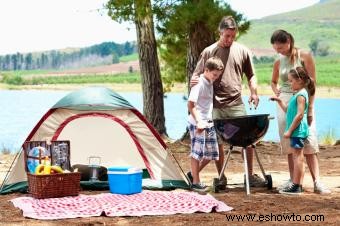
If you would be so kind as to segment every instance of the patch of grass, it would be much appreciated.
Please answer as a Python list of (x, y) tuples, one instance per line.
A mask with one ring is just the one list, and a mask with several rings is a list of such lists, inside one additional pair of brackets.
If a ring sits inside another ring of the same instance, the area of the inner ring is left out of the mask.
[(270, 85), (271, 81), (272, 73), (273, 64), (271, 63), (262, 63), (260, 64), (255, 64), (255, 71), (258, 81), (259, 85), (260, 84)]
[(239, 41), (250, 48), (258, 48), (271, 49), (270, 37), (271, 37), (273, 31), (277, 29), (284, 29), (291, 33), (294, 37), (296, 46), (308, 50), (309, 48), (309, 43), (313, 40), (319, 40), (329, 46), (329, 53), (340, 53), (340, 35), (339, 31), (340, 27), (339, 12), (340, 7), (339, 0), (328, 0), (299, 10), (295, 10), (290, 12), (277, 14), (272, 16), (268, 16), (260, 19), (251, 20), (251, 26), (247, 33), (240, 37)]
[(38, 69), (36, 70), (24, 70), (8, 71), (1, 71), (1, 74), (4, 76), (22, 76), (35, 75), (39, 75), (48, 74), (49, 72), (53, 72), (57, 70), (46, 70)]
[(9, 148), (2, 146), (2, 148), (0, 152), (2, 155), (6, 155), (11, 154), (11, 150)]
[[(328, 57), (317, 57), (315, 60), (316, 66), (317, 82), (317, 86), (338, 87), (340, 87), (340, 60), (339, 56), (335, 57), (330, 56)], [(255, 64), (255, 71), (258, 78), (258, 82), (259, 84), (263, 84), (270, 85), (271, 81), (273, 64), (271, 63), (257, 63), (259, 64)]]
[(329, 130), (326, 134), (322, 135), (321, 136), (320, 140), (319, 142), (324, 145), (333, 145), (336, 141), (336, 134), (335, 134), (333, 129), (329, 129)]
[(14, 74), (12, 75), (6, 74), (8, 75), (4, 75), (2, 81), (3, 82), (7, 84), (14, 85), (23, 85), (23, 77), (19, 75)]
[(316, 64), (317, 82), (318, 85), (327, 86), (340, 86), (340, 60), (339, 56), (335, 57), (327, 57), (325, 58), (319, 57), (315, 59)]
[(135, 54), (132, 54), (120, 57), (119, 60), (119, 62), (127, 62), (131, 61), (138, 60), (138, 53), (133, 53)]
[(17, 78), (19, 76), (14, 76), (10, 79), (4, 80), (7, 84), (22, 85), (28, 85), (51, 84), (83, 84), (106, 83), (140, 83), (141, 81), (140, 72), (133, 72), (131, 73), (123, 73), (117, 74), (111, 75), (113, 74), (93, 75), (85, 75), (63, 76), (59, 76), (39, 77), (35, 77), (31, 79), (25, 79), (24, 77), (20, 77), (20, 84)]
[[(33, 70), (31, 71), (11, 71), (1, 72), (2, 78), (2, 83), (12, 85), (18, 85), (16, 86), (25, 85), (52, 84), (79, 84), (102, 83), (141, 83), (141, 76), (139, 72), (123, 73), (118, 74), (88, 75), (80, 75), (67, 76), (63, 75), (49, 76), (43, 76), (44, 73), (48, 74), (46, 70)], [(317, 86), (330, 87), (340, 87), (340, 55), (335, 56), (321, 57), (315, 58), (317, 75)], [(255, 66), (255, 71), (258, 78), (258, 84), (269, 86), (271, 81), (273, 63), (257, 63)], [(137, 56), (129, 55), (130, 59)], [(244, 79), (244, 83), (246, 83), (246, 79)], [(33, 76), (38, 75), (40, 76)]]

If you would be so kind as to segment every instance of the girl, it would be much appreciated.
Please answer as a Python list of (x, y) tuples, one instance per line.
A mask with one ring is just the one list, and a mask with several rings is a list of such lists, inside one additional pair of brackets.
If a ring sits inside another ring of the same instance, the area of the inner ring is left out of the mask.
[(290, 145), (293, 155), (293, 168), (294, 166), (292, 182), (293, 183), (279, 191), (280, 193), (289, 194), (302, 194), (302, 183), (304, 172), (304, 160), (303, 149), (305, 141), (309, 134), (308, 122), (307, 121), (307, 116), (309, 101), (309, 96), (313, 96), (315, 93), (315, 83), (309, 76), (302, 66), (295, 69), (291, 69), (288, 74), (288, 81), (294, 94), (289, 101), (287, 105), (283, 100), (276, 96), (269, 98), (274, 101), (277, 101), (282, 110), (286, 112), (286, 128), (283, 136), (290, 139)]

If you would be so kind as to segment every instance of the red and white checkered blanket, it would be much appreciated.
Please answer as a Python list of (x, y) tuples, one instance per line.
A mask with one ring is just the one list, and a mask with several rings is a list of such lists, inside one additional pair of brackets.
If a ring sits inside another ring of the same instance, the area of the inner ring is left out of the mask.
[(170, 215), (180, 213), (186, 213), (203, 212), (207, 213), (212, 211), (221, 212), (233, 210), (223, 202), (216, 200), (212, 195), (201, 195), (193, 192), (173, 191), (143, 191), (142, 193), (131, 195), (124, 195), (105, 193), (94, 195), (81, 195), (73, 197), (54, 198), (44, 199), (35, 199), (31, 197), (19, 197), (11, 200), (15, 207), (20, 208), (23, 212), (23, 216), (36, 219), (59, 219), (85, 217), (99, 216), (103, 213), (107, 216), (132, 216), (155, 215)]

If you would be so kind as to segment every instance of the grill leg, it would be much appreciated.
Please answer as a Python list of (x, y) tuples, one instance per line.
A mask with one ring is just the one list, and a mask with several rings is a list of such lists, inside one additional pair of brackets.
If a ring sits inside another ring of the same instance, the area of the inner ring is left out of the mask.
[(248, 170), (247, 157), (246, 148), (242, 148), (243, 153), (244, 157), (244, 167), (246, 178), (246, 194), (249, 195), (250, 195), (249, 177)]
[(266, 179), (266, 175), (263, 167), (261, 163), (257, 152), (255, 148), (254, 149), (255, 155), (260, 168), (264, 179), (265, 177)]
[(219, 180), (221, 180), (225, 170), (230, 157), (232, 151), (232, 147), (231, 147), (228, 152), (226, 159), (224, 162), (222, 169), (219, 175)]

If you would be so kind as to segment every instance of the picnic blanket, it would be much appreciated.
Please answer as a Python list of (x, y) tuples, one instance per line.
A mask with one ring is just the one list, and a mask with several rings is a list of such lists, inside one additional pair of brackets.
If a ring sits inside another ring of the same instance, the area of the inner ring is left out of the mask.
[(219, 212), (229, 211), (233, 209), (222, 202), (217, 200), (209, 194), (205, 195), (201, 195), (194, 192), (178, 191), (143, 191), (141, 193), (130, 195), (124, 195), (105, 193), (94, 195), (85, 195), (81, 194), (77, 196), (59, 198), (39, 199), (35, 199), (31, 197), (20, 197), (10, 200), (15, 206), (23, 211), (23, 216), (36, 219), (61, 219), (83, 217), (89, 217), (105, 215), (110, 217), (119, 216), (133, 216), (156, 215), (170, 215), (179, 213), (183, 213), (187, 214), (197, 212), (202, 212), (206, 213), (214, 211)]

